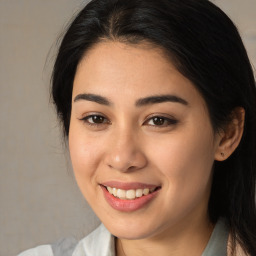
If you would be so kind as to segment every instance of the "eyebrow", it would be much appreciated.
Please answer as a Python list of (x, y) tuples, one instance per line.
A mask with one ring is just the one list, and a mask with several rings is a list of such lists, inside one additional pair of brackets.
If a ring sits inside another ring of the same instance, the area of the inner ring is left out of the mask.
[[(138, 107), (140, 107), (148, 105), (160, 103), (169, 102), (179, 103), (184, 105), (188, 105), (188, 102), (182, 98), (175, 95), (171, 95), (167, 94), (168, 95), (159, 95), (151, 96), (139, 99), (135, 102), (135, 106)], [(95, 102), (102, 105), (109, 106), (113, 105), (114, 104), (105, 97), (99, 95), (93, 94), (89, 94), (85, 93), (83, 94), (79, 94), (74, 98), (74, 102), (80, 101), (81, 100), (85, 100)]]
[(83, 93), (85, 94), (79, 94), (74, 98), (74, 102), (80, 101), (81, 100), (85, 100), (94, 102), (99, 103), (99, 104), (108, 106), (112, 105), (110, 101), (106, 98), (102, 96), (94, 94), (89, 94)]
[(139, 107), (147, 105), (155, 104), (159, 103), (170, 102), (179, 103), (184, 105), (188, 105), (188, 102), (180, 97), (179, 97), (175, 95), (157, 95), (155, 96), (150, 96), (145, 98), (139, 99), (138, 99), (135, 104), (138, 108)]

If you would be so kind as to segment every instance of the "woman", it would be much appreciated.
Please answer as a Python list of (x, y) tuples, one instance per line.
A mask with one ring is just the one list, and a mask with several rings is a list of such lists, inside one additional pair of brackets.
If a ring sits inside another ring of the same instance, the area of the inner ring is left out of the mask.
[(52, 83), (52, 95), (67, 138), (74, 172), (80, 190), (103, 224), (91, 234), (76, 244), (67, 240), (59, 244), (42, 246), (25, 252), (21, 255), (87, 255), (99, 256), (110, 255), (125, 256), (134, 255), (256, 255), (256, 212), (255, 208), (256, 152), (256, 93), (254, 77), (247, 55), (237, 30), (231, 21), (218, 7), (206, 0), (128, 0), (93, 0), (77, 16), (68, 29), (62, 41), (54, 67)]

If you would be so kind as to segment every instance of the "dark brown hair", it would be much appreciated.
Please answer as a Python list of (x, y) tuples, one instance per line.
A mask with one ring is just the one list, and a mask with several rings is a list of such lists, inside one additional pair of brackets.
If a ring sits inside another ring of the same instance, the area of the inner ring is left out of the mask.
[(214, 130), (220, 129), (229, 119), (232, 110), (236, 107), (243, 107), (246, 111), (244, 133), (242, 139), (237, 149), (226, 161), (214, 163), (214, 169), (212, 189), (209, 204), (209, 216), (214, 224), (219, 217), (224, 217), (230, 229), (234, 244), (238, 241), (247, 253), (251, 255), (256, 255), (256, 222), (255, 191), (256, 169), (256, 91), (254, 78), (251, 66), (245, 49), (236, 27), (223, 11), (207, 0), (119, 0), (93, 0), (78, 14), (69, 27), (61, 43), (54, 67), (52, 78), (52, 96), (59, 116), (63, 124), (65, 134), (68, 136), (71, 110), (71, 102), (73, 82), (77, 66), (87, 50), (101, 40), (116, 40), (131, 44), (137, 44), (144, 40), (162, 48), (171, 59), (176, 68), (195, 85), (202, 95), (207, 105)]

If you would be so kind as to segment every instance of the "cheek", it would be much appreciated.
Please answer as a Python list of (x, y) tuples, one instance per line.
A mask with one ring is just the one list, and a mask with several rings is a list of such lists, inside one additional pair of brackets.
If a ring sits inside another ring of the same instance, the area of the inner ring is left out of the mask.
[(172, 137), (170, 134), (170, 139), (160, 143), (151, 155), (153, 157), (158, 169), (164, 178), (168, 196), (170, 198), (169, 202), (173, 202), (177, 208), (179, 206), (182, 208), (185, 204), (189, 207), (193, 207), (192, 205), (202, 199), (203, 196), (206, 201), (208, 199), (211, 183), (211, 179), (212, 167), (214, 159), (214, 150), (211, 131), (210, 129), (200, 132), (196, 129), (190, 132), (181, 134), (181, 135), (176, 134)]
[(88, 188), (87, 184), (94, 181), (95, 175), (95, 171), (99, 162), (99, 156), (100, 152), (99, 149), (101, 148), (99, 143), (91, 137), (86, 136), (86, 134), (82, 131), (80, 131), (80, 128), (75, 126), (71, 124), (70, 128), (69, 137), (69, 148), (73, 169), (78, 185), (81, 190)]
[(207, 171), (212, 166), (214, 158), (214, 149), (212, 141), (209, 136), (195, 136), (187, 136), (183, 134), (182, 136), (176, 135), (165, 140), (161, 143), (151, 143), (155, 146), (150, 147), (154, 149), (151, 153), (151, 155), (154, 160), (165, 175), (170, 176), (174, 175), (179, 177), (180, 176), (186, 177), (185, 176)]

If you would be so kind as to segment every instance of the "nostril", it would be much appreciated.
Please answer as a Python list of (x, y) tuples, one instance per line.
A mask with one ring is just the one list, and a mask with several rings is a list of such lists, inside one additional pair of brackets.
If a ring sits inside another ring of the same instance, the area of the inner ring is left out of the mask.
[(135, 166), (131, 166), (127, 169), (130, 170), (132, 170), (136, 168)]

